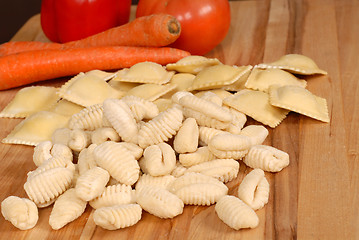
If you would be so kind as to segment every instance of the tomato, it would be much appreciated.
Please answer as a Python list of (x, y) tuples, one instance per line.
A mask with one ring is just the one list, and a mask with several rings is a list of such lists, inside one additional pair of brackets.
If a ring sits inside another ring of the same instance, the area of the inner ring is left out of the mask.
[(194, 55), (203, 55), (207, 53), (220, 43), (225, 37), (229, 29), (231, 17), (230, 16), (230, 8), (228, 0), (139, 0), (136, 12), (136, 17), (158, 13), (166, 13), (175, 16), (181, 24), (181, 36), (170, 46), (188, 51)]
[(131, 4), (131, 0), (42, 0), (41, 9), (41, 25), (45, 34), (51, 41), (64, 43), (69, 41), (78, 40), (117, 26), (127, 23), (129, 20)]

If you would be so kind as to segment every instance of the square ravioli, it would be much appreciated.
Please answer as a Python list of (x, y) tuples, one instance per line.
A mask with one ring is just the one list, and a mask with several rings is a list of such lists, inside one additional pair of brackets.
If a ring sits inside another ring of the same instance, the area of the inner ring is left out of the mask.
[(59, 91), (59, 96), (69, 101), (85, 107), (96, 104), (101, 103), (108, 98), (119, 98), (123, 96), (123, 94), (110, 86), (104, 79), (90, 72), (91, 73), (80, 73), (71, 79), (62, 86)]
[(324, 122), (328, 122), (330, 121), (328, 113), (328, 109), (326, 99), (316, 96), (306, 89), (296, 86), (283, 86), (273, 85), (269, 88), (270, 100), (270, 104), (278, 107), (296, 112), (307, 116)]
[(226, 86), (230, 85), (241, 79), (241, 77), (247, 73), (252, 69), (252, 65), (246, 66), (240, 66), (240, 67), (221, 64), (220, 65), (216, 65), (208, 67), (199, 72), (194, 79), (192, 85), (188, 90), (190, 91), (197, 90), (204, 90), (220, 88)]
[(31, 115), (17, 125), (7, 137), (2, 140), (3, 143), (14, 144), (21, 144), (35, 146), (39, 143), (43, 141), (51, 141), (51, 137), (53, 132), (57, 129), (66, 127), (68, 123), (69, 117), (59, 114), (53, 112), (45, 111), (41, 111)]
[(305, 88), (307, 84), (306, 80), (301, 80), (297, 78), (292, 74), (283, 70), (279, 69), (264, 69), (254, 68), (248, 78), (245, 84), (245, 87), (248, 88), (265, 92), (269, 92), (268, 91), (269, 86), (274, 84), (281, 85), (296, 85)]
[(24, 118), (36, 112), (46, 110), (56, 103), (59, 99), (56, 93), (58, 89), (53, 87), (35, 86), (30, 87), (25, 87), (21, 89), (17, 92), (15, 96), (12, 100), (0, 113), (0, 117), (15, 118)]
[(267, 63), (259, 64), (256, 67), (265, 69), (272, 68), (282, 69), (296, 74), (307, 75), (317, 74), (321, 74), (325, 75), (328, 73), (325, 71), (320, 69), (314, 61), (310, 58), (306, 56), (299, 54), (288, 54), (283, 56), (279, 59), (271, 63)]
[(281, 121), (285, 118), (289, 111), (288, 110), (272, 106), (269, 102), (269, 97), (268, 93), (264, 93), (264, 92), (245, 89), (246, 90), (242, 90), (230, 97), (228, 97), (223, 100), (223, 104), (227, 105), (247, 115), (260, 122), (273, 128), (280, 124)]

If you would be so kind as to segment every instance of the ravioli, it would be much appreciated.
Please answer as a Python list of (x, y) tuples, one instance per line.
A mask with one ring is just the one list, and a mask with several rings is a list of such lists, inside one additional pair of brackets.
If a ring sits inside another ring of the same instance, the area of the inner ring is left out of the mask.
[(325, 71), (320, 69), (314, 61), (310, 58), (306, 56), (299, 54), (288, 54), (283, 56), (277, 60), (271, 63), (267, 63), (259, 64), (255, 67), (267, 69), (270, 68), (276, 68), (285, 70), (294, 73), (304, 75), (321, 74), (325, 75), (328, 73)]
[(31, 115), (17, 125), (13, 130), (7, 137), (2, 140), (3, 143), (16, 144), (20, 144), (36, 146), (39, 143), (43, 141), (51, 140), (52, 133), (57, 129), (66, 127), (68, 123), (69, 117), (59, 114), (52, 112), (45, 111), (41, 111)]
[(23, 118), (27, 117), (36, 112), (40, 111), (47, 110), (60, 99), (55, 93), (59, 90), (53, 87), (37, 86), (33, 86), (31, 87), (27, 87), (20, 89), (12, 100), (0, 113), (0, 117), (15, 118)]
[(101, 78), (93, 74), (80, 73), (74, 77), (66, 83), (61, 87), (59, 92), (59, 96), (67, 100), (77, 104), (85, 107), (101, 103), (108, 98), (119, 98), (123, 96), (123, 93), (120, 92), (113, 88), (105, 81)]

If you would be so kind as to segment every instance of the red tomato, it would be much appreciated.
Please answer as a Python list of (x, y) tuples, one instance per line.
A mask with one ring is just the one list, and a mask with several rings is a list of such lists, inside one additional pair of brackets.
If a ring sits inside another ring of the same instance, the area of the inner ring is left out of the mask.
[(62, 43), (81, 39), (103, 31), (113, 27), (127, 23), (129, 20), (131, 4), (131, 0), (42, 0), (41, 11), (41, 26), (46, 36), (52, 41)]
[(140, 0), (137, 7), (136, 13), (136, 17), (158, 13), (166, 13), (175, 16), (181, 24), (181, 36), (170, 46), (189, 51), (192, 55), (203, 55), (207, 53), (220, 43), (223, 40), (227, 33), (230, 25), (230, 8), (228, 0)]

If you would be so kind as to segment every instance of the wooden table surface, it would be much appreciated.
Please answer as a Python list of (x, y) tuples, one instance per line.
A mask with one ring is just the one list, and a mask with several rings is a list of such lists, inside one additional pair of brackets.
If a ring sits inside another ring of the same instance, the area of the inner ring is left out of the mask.
[[(271, 130), (265, 143), (290, 153), (290, 165), (281, 172), (274, 174), (266, 173), (271, 188), (269, 202), (265, 207), (257, 212), (260, 222), (258, 228), (236, 231), (231, 229), (219, 220), (214, 211), (214, 206), (208, 207), (186, 206), (183, 214), (173, 219), (165, 220), (154, 217), (144, 212), (142, 220), (136, 226), (116, 231), (108, 231), (96, 226), (93, 221), (91, 207), (87, 208), (84, 214), (78, 219), (57, 231), (52, 230), (48, 223), (51, 207), (40, 209), (38, 222), (34, 229), (22, 232), (0, 217), (0, 239), (182, 239), (354, 239), (359, 239), (359, 79), (359, 0), (250, 0), (246, 1), (231, 2), (232, 18), (230, 30), (225, 40), (206, 56), (219, 58), (223, 63), (241, 65), (275, 61), (284, 54), (299, 53), (311, 57), (320, 67), (328, 72), (328, 76), (317, 76), (308, 78), (308, 89), (315, 94), (327, 99), (331, 123), (323, 123), (291, 112), (277, 128)], [(32, 159), (33, 147), (17, 145), (0, 144), (0, 157), (2, 165), (0, 169), (0, 201), (11, 195), (26, 197), (23, 187), (27, 172), (35, 168)], [(28, 21), (20, 31), (14, 36), (13, 40), (34, 40), (47, 41), (42, 32), (38, 14)], [(8, 119), (0, 119), (0, 139), (4, 138), (20, 120)], [(0, 92), (0, 109), (4, 108), (20, 88)], [(242, 178), (250, 169), (241, 164), (240, 173), (237, 179), (228, 184), (230, 194), (234, 194)], [(69, 78), (47, 82), (41, 85), (59, 86)]]

